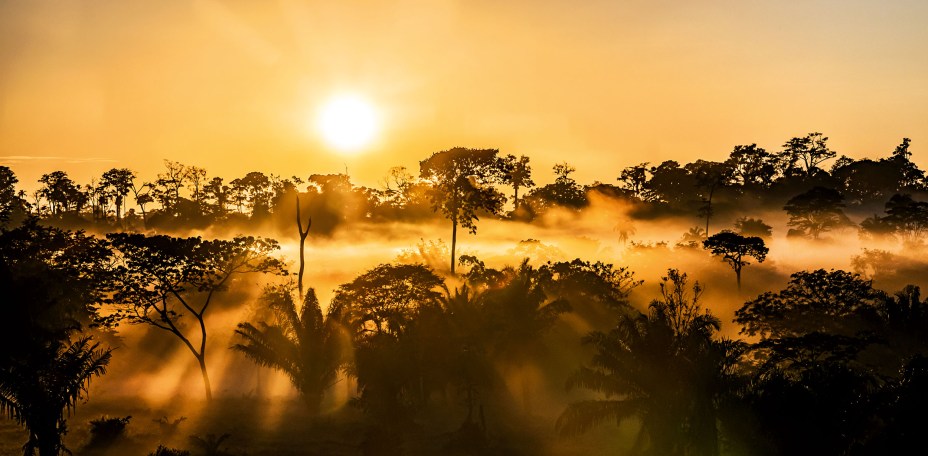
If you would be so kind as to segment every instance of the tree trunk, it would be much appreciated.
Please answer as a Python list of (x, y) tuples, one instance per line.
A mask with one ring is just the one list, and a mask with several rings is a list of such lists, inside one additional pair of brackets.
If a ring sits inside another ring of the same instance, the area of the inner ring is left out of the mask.
[(455, 262), (456, 264), (455, 258), (456, 240), (457, 224), (457, 220), (452, 220), (453, 224), (452, 238), (451, 255), (451, 274), (454, 275), (455, 273)]
[(305, 241), (312, 223), (311, 216), (304, 231), (302, 224), (299, 197), (297, 193), (296, 198), (296, 217), (297, 225), (300, 237), (299, 256), (300, 263), (298, 275), (298, 288), (300, 300), (302, 302), (304, 296), (303, 291), (303, 278), (305, 262), (304, 257), (304, 249)]
[(737, 284), (737, 288), (740, 293), (741, 289), (741, 268), (739, 267), (740, 268), (735, 268)]
[(212, 397), (210, 381), (206, 366), (205, 359), (205, 354), (202, 354), (196, 357), (200, 368), (205, 390), (206, 398), (209, 403), (212, 399)]
[(519, 186), (514, 186), (514, 212), (518, 211), (519, 205), (519, 201), (518, 194)]

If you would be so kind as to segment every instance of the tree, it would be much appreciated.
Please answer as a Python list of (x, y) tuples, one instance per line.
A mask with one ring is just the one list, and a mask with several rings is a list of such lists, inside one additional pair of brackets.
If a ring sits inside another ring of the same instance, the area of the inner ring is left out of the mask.
[(87, 396), (87, 385), (92, 377), (102, 375), (110, 358), (110, 350), (102, 347), (83, 332), (86, 327), (100, 319), (95, 307), (103, 298), (111, 254), (104, 242), (79, 232), (75, 233), (39, 225), (36, 219), (29, 219), (22, 225), (10, 230), (0, 230), (0, 287), (4, 295), (2, 306), (3, 317), (0, 321), (0, 346), (5, 347), (0, 354), (0, 410), (29, 430), (29, 441), (22, 447), (26, 455), (56, 456), (65, 449), (61, 439), (67, 430), (67, 417), (80, 400)]
[(246, 322), (238, 324), (235, 333), (243, 339), (244, 343), (235, 344), (232, 348), (242, 353), (257, 364), (284, 372), (305, 401), (311, 412), (318, 413), (324, 394), (334, 383), (338, 372), (346, 359), (342, 352), (351, 342), (343, 340), (340, 328), (330, 319), (324, 318), (314, 290), (310, 287), (301, 307), (298, 308), (290, 286), (266, 287), (262, 300), (274, 314), (276, 322), (260, 322), (256, 325)]
[(25, 200), (22, 193), (16, 191), (17, 178), (10, 168), (4, 166), (0, 166), (0, 228), (8, 223), (21, 221), (19, 219), (25, 218), (27, 212), (28, 204)]
[(704, 249), (711, 250), (711, 254), (721, 256), (732, 267), (736, 274), (738, 289), (741, 290), (741, 271), (743, 267), (750, 264), (746, 259), (752, 257), (762, 264), (769, 250), (765, 245), (764, 241), (759, 237), (747, 237), (728, 231), (723, 231), (711, 236), (703, 242)]
[(52, 215), (57, 215), (62, 212), (72, 211), (79, 212), (87, 200), (87, 196), (80, 189), (80, 187), (73, 182), (64, 171), (56, 171), (48, 174), (44, 174), (39, 180), (39, 183), (43, 184), (39, 191), (41, 196), (48, 201)]
[(420, 162), (420, 177), (432, 183), (433, 187), (430, 197), (434, 211), (442, 213), (452, 224), (451, 273), (455, 273), (456, 243), (458, 226), (468, 229), (471, 234), (476, 234), (478, 217), (478, 211), (483, 210), (493, 214), (499, 213), (506, 198), (491, 185), (505, 182), (505, 169), (496, 149), (477, 149), (455, 148), (435, 153), (430, 157)]
[(664, 203), (674, 206), (681, 206), (690, 203), (696, 186), (696, 179), (685, 168), (681, 167), (677, 161), (668, 160), (650, 169), (651, 178), (648, 182), (646, 188), (650, 201)]
[(885, 206), (886, 216), (882, 218), (882, 221), (890, 226), (902, 239), (907, 244), (916, 244), (920, 242), (928, 229), (928, 202), (916, 201), (909, 195), (903, 195), (897, 194), (892, 196)]
[[(113, 295), (110, 302), (116, 306), (118, 318), (133, 324), (145, 324), (170, 333), (179, 339), (197, 360), (202, 376), (207, 400), (211, 399), (212, 395), (206, 362), (207, 328), (205, 318), (216, 294), (226, 290), (233, 276), (248, 273), (270, 273), (285, 274), (279, 261), (268, 256), (279, 247), (276, 241), (251, 237), (237, 237), (232, 240), (204, 240), (198, 237), (178, 238), (162, 235), (148, 237), (140, 234), (113, 233), (106, 236), (114, 248), (120, 253), (120, 261), (113, 272)], [(179, 322), (185, 317), (193, 317), (198, 331), (199, 345)]]
[(690, 163), (684, 167), (691, 176), (695, 177), (696, 187), (702, 191), (702, 200), (704, 204), (699, 211), (701, 215), (705, 216), (706, 222), (706, 235), (708, 235), (710, 218), (713, 214), (712, 200), (716, 190), (724, 186), (730, 178), (731, 173), (731, 169), (729, 165), (725, 163), (697, 160), (696, 162)]
[(735, 183), (747, 188), (768, 188), (773, 182), (776, 175), (776, 157), (754, 144), (735, 146), (726, 162), (732, 171), (732, 177)]
[(331, 303), (329, 313), (340, 318), (356, 339), (363, 339), (370, 336), (384, 334), (395, 337), (402, 333), (413, 318), (417, 308), (437, 301), (441, 295), (440, 291), (444, 282), (427, 267), (422, 265), (400, 265), (382, 264), (358, 276), (350, 282), (339, 286)]
[[(819, 454), (849, 454), (881, 424), (873, 403), (880, 385), (886, 381), (875, 365), (863, 362), (862, 353), (877, 340), (873, 330), (879, 327), (879, 310), (888, 297), (859, 276), (843, 271), (820, 270), (793, 273), (786, 288), (777, 292), (767, 292), (744, 304), (736, 313), (735, 321), (742, 325), (741, 333), (760, 339), (750, 347), (754, 373), (745, 402), (754, 409), (760, 426), (770, 437), (770, 444), (784, 454), (814, 453)], [(878, 362), (897, 357), (897, 347), (890, 345)], [(804, 413), (793, 413), (799, 407)]]
[(617, 180), (621, 182), (624, 189), (632, 193), (633, 196), (641, 200), (644, 200), (644, 192), (647, 181), (648, 162), (644, 162), (634, 166), (623, 169)]
[(134, 182), (135, 175), (131, 170), (123, 168), (121, 169), (113, 168), (103, 174), (99, 184), (100, 188), (108, 195), (112, 197), (115, 202), (117, 223), (121, 225), (125, 198), (134, 188)]
[(529, 163), (529, 157), (523, 155), (518, 158), (510, 154), (503, 158), (504, 163), (507, 173), (506, 182), (513, 187), (514, 194), (513, 197), (514, 207), (513, 211), (516, 212), (519, 210), (519, 189), (523, 188), (527, 189), (535, 186), (535, 182), (531, 178), (532, 169)]
[(153, 198), (159, 201), (162, 207), (162, 211), (171, 215), (176, 215), (176, 206), (181, 199), (180, 190), (185, 187), (189, 177), (189, 168), (181, 163), (168, 160), (164, 160), (165, 169), (165, 173), (159, 173), (151, 191)]
[(759, 219), (745, 217), (741, 217), (735, 221), (734, 227), (735, 227), (737, 233), (743, 236), (755, 236), (767, 240), (772, 237), (772, 227)]
[(924, 171), (920, 170), (911, 160), (912, 153), (908, 150), (912, 141), (908, 138), (903, 138), (902, 143), (896, 147), (888, 161), (890, 161), (897, 169), (900, 177), (898, 182), (896, 191), (901, 192), (906, 192), (922, 190), (925, 188), (924, 179), (925, 175)]
[(727, 341), (713, 341), (712, 336), (720, 327), (720, 321), (699, 305), (702, 289), (697, 282), (689, 291), (686, 274), (671, 269), (661, 283), (661, 299), (652, 302), (646, 315), (636, 312), (619, 315), (619, 324), (607, 333), (594, 331), (582, 340), (596, 349), (591, 367), (582, 367), (568, 379), (568, 388), (580, 387), (604, 394), (606, 398), (581, 401), (570, 404), (557, 420), (557, 428), (563, 434), (578, 434), (606, 421), (618, 423), (636, 417), (642, 422), (632, 453), (648, 447), (648, 454), (675, 455), (692, 454), (715, 455), (719, 453), (718, 420), (722, 410), (737, 385), (736, 365), (744, 348), (740, 344)]
[(805, 137), (795, 137), (786, 142), (784, 145), (783, 157), (789, 165), (789, 168), (793, 168), (797, 163), (801, 164), (801, 169), (807, 178), (812, 177), (815, 171), (819, 170), (818, 165), (825, 161), (836, 157), (836, 152), (828, 148), (827, 143), (828, 138), (823, 136), (821, 132), (808, 133)]
[(844, 203), (844, 196), (836, 190), (817, 186), (806, 192), (798, 195), (788, 200), (784, 208), (790, 218), (787, 225), (793, 228), (789, 232), (794, 235), (810, 236), (814, 239), (819, 239), (820, 235), (833, 229), (850, 225), (850, 221), (843, 211)]

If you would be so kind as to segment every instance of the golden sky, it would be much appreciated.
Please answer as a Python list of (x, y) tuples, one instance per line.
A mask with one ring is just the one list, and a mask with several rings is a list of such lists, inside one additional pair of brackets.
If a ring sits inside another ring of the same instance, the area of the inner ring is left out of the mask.
[[(723, 159), (735, 144), (755, 142), (774, 151), (789, 137), (824, 131), (837, 151), (856, 158), (885, 156), (905, 136), (912, 137), (916, 163), (928, 163), (928, 1), (734, 1), (495, 1), (473, 0), (325, 1), (37, 1), (0, 1), (0, 162), (12, 167), (26, 185), (54, 169), (64, 169), (82, 183), (112, 167), (129, 167), (151, 178), (166, 158), (204, 167), (213, 175), (233, 178), (255, 170), (284, 175), (349, 171), (356, 183), (375, 185), (392, 165), (414, 168), (432, 152), (456, 146), (500, 148), (502, 152), (532, 156), (538, 182), (551, 181), (550, 165), (566, 160), (578, 168), (578, 180), (613, 182), (621, 168), (641, 161)], [(334, 93), (359, 93), (375, 105), (384, 121), (375, 143), (353, 155), (344, 155), (324, 144), (312, 126), (317, 108)]]

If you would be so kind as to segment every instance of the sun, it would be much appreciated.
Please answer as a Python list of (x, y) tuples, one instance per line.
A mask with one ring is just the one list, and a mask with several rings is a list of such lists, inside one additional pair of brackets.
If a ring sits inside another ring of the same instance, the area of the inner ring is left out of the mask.
[(373, 105), (362, 97), (357, 95), (340, 95), (330, 98), (319, 110), (316, 125), (325, 142), (331, 146), (344, 152), (351, 152), (356, 151), (371, 143), (378, 131), (379, 125), (379, 118)]

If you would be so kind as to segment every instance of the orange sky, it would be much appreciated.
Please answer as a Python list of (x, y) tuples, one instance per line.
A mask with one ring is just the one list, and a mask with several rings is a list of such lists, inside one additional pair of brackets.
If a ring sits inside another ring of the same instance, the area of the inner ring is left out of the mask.
[[(288, 1), (60, 1), (0, 1), (0, 158), (29, 186), (42, 174), (62, 168), (82, 183), (112, 167), (130, 167), (150, 179), (167, 158), (207, 168), (210, 174), (233, 178), (254, 170), (285, 175), (349, 171), (357, 183), (375, 186), (391, 165), (414, 168), (432, 152), (456, 146), (492, 148), (533, 157), (537, 182), (551, 181), (550, 165), (565, 160), (577, 167), (578, 180), (613, 182), (621, 168), (641, 161), (723, 159), (735, 144), (755, 142), (776, 151), (789, 137), (824, 131), (837, 151), (856, 158), (886, 156), (904, 136), (912, 137), (916, 163), (928, 165), (928, 12), (926, 1), (605, 1), (562, 2), (542, 1), (427, 0), (310, 2)], [(354, 156), (342, 155), (323, 144), (311, 127), (316, 107), (333, 94), (345, 91), (361, 93), (377, 105), (385, 120), (377, 142)]]

